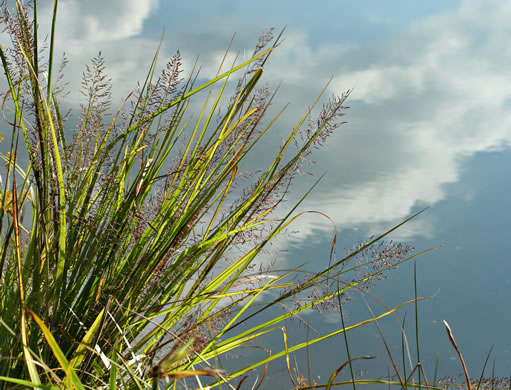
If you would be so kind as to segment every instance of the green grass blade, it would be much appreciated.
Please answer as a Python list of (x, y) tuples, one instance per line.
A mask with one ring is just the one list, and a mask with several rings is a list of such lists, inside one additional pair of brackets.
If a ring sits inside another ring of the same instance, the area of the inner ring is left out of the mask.
[[(373, 322), (373, 321), (378, 320), (391, 314), (400, 308), (415, 301), (416, 300), (410, 300), (395, 307), (373, 318), (371, 318), (345, 328), (334, 331), (330, 333), (296, 345), (289, 348), (288, 351), (281, 351), (269, 357), (235, 372), (230, 375), (231, 379), (237, 377), (259, 366), (284, 356), (288, 353), (291, 353), (304, 348), (308, 345), (314, 344), (345, 332)], [(255, 338), (260, 336), (259, 334), (256, 336), (249, 336), (241, 340), (237, 340), (235, 343), (236, 346), (240, 345)], [(222, 344), (218, 346), (218, 352), (231, 350), (233, 346), (226, 344)], [(208, 354), (203, 357), (208, 358)], [(277, 327), (272, 329), (278, 329)]]
[(27, 368), (31, 381), (36, 384), (40, 384), (41, 382), (40, 377), (34, 362), (32, 354), (29, 349), (28, 344), (28, 337), (26, 317), (24, 312), (22, 312), (20, 321), (21, 335), (22, 340), (23, 344), (23, 351), (26, 363)]
[(54, 337), (46, 326), (38, 316), (33, 312), (29, 310), (29, 312), (36, 323), (42, 332), (46, 340), (58, 361), (61, 367), (66, 374), (67, 380), (67, 386), (81, 390), (85, 390), (85, 389), (67, 358), (57, 343)]
[(98, 331), (103, 320), (105, 309), (102, 309), (85, 335), (80, 344), (76, 350), (74, 355), (70, 362), (70, 366), (74, 369), (78, 369), (80, 366), (87, 352), (87, 347), (89, 347), (93, 341)]
[[(50, 43), (48, 63), (48, 78), (47, 97), (47, 101), (50, 102), (52, 94), (53, 87), (52, 86), (53, 64), (54, 51), (55, 41), (55, 32), (57, 17), (57, 12), (58, 0), (54, 0), (53, 9), (51, 28), (50, 39)], [(34, 15), (37, 15), (37, 10), (35, 7), (34, 11)], [(38, 3), (35, 0), (34, 3)], [(37, 28), (33, 30), (37, 31)]]
[[(343, 332), (345, 346), (347, 355), (351, 378), (353, 383), (353, 389), (356, 390), (355, 377), (353, 369), (351, 354), (349, 346), (347, 332)], [(344, 317), (343, 308), (342, 310), (343, 305), (340, 293), (339, 295), (338, 293), (337, 298), (341, 320), (342, 327), (343, 329), (346, 327)], [(336, 377), (332, 375), (331, 379), (329, 380), (327, 389), (330, 389), (332, 383), (335, 378)], [(338, 282), (338, 290), (341, 288)]]
[(60, 386), (50, 385), (43, 385), (39, 383), (36, 383), (21, 379), (14, 378), (10, 377), (0, 376), (0, 381), (9, 382), (7, 383), (12, 383), (23, 386), (27, 388), (31, 388), (45, 390), (58, 390), (62, 388)]
[[(414, 307), (415, 311), (415, 326), (416, 346), (417, 360), (417, 364), (421, 364), (420, 353), (419, 331), (418, 310), (418, 305), (416, 300)], [(418, 295), (417, 288), (417, 281), (416, 262), (414, 262), (414, 295), (415, 299), (417, 299)], [(420, 388), (421, 380), (421, 372), (422, 371), (418, 370), (418, 380), (419, 386)]]

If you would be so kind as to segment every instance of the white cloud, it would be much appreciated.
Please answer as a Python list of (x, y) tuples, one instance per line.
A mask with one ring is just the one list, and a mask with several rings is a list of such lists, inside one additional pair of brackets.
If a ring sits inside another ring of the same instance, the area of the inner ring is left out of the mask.
[[(465, 159), (479, 152), (499, 149), (511, 145), (511, 53), (508, 42), (511, 31), (511, 4), (499, 1), (465, 1), (458, 9), (442, 15), (425, 18), (402, 28), (402, 33), (375, 46), (364, 47), (339, 41), (321, 45), (312, 45), (306, 33), (288, 29), (283, 42), (271, 57), (263, 79), (271, 85), (284, 82), (274, 106), (281, 106), (288, 101), (294, 103), (275, 127), (276, 132), (286, 132), (292, 128), (303, 111), (314, 99), (331, 75), (336, 76), (328, 92), (337, 93), (356, 87), (347, 105), (353, 106), (346, 119), (350, 122), (337, 133), (325, 148), (314, 155), (319, 171), (329, 169), (328, 176), (303, 207), (327, 212), (342, 227), (389, 222), (405, 218), (416, 205), (433, 205), (446, 197), (445, 184), (459, 180), (461, 165)], [(140, 35), (143, 27), (158, 6), (157, 0), (110, 2), (67, 0), (59, 3), (59, 21), (57, 27), (57, 48), (66, 52), (71, 61), (67, 72), (70, 91), (79, 89), (83, 66), (101, 49), (106, 60), (107, 71), (114, 81), (114, 106), (144, 78), (158, 44), (157, 40), (148, 39)], [(189, 71), (197, 53), (193, 50), (204, 50), (199, 62), (207, 76), (214, 75), (230, 36), (237, 29), (240, 33), (234, 43), (234, 52), (248, 53), (256, 39), (253, 26), (242, 27), (244, 22), (235, 18), (236, 26), (214, 23), (215, 30), (205, 27), (200, 31), (172, 31), (172, 25), (167, 26), (167, 36), (172, 38), (172, 50), (164, 44), (160, 58), (168, 58), (177, 47), (183, 49), (183, 62)], [(50, 9), (46, 8), (40, 18), (42, 31), (48, 31)], [(81, 95), (74, 93), (69, 97), (76, 103)], [(303, 231), (311, 235), (311, 230), (304, 225)], [(320, 221), (313, 226), (324, 226)]]
[(58, 14), (59, 21), (58, 28), (64, 32), (68, 39), (73, 39), (82, 40), (91, 44), (99, 42), (124, 39), (139, 35), (142, 31), (143, 25), (158, 4), (158, 0), (112, 0), (108, 1), (94, 0), (83, 1), (75, 0), (59, 1)]
[[(298, 84), (307, 78), (294, 76), (289, 86), (286, 69), (291, 68), (296, 74), (317, 75), (318, 89), (328, 73), (338, 75), (330, 87), (332, 93), (355, 87), (351, 100), (352, 112), (348, 112), (348, 124), (325, 150), (315, 154), (321, 166), (329, 170), (325, 185), (313, 194), (304, 207), (324, 211), (342, 227), (384, 223), (405, 218), (417, 205), (433, 205), (446, 197), (445, 184), (459, 181), (461, 165), (465, 159), (479, 152), (503, 149), (511, 144), (511, 69), (508, 65), (511, 60), (511, 52), (507, 43), (510, 33), (511, 4), (502, 2), (467, 1), (452, 14), (428, 18), (403, 29), (403, 34), (376, 47), (344, 47), (336, 54), (334, 46), (312, 49), (303, 34), (285, 42), (292, 45), (287, 52), (305, 53), (300, 62), (292, 60), (293, 56), (278, 56), (274, 78), (286, 80), (286, 88), (304, 88)], [(431, 235), (431, 227), (417, 227), (408, 233), (426, 236)], [(305, 235), (312, 234), (311, 225), (299, 223)], [(324, 229), (331, 229), (325, 220)]]
[[(74, 0), (59, 1), (57, 16), (55, 48), (55, 60), (59, 60), (64, 51), (69, 62), (64, 72), (65, 76), (64, 81), (68, 84), (66, 89), (71, 92), (66, 99), (67, 104), (74, 105), (83, 102), (83, 97), (79, 93), (84, 69), (86, 64), (101, 51), (106, 65), (106, 73), (112, 80), (114, 86), (113, 93), (114, 108), (129, 93), (136, 88), (136, 82), (144, 78), (159, 44), (158, 40), (144, 38), (142, 34), (144, 24), (158, 6), (158, 0), (115, 0), (106, 2), (97, 0), (84, 1)], [(47, 1), (39, 8), (39, 36), (44, 37), (49, 35), (53, 3)], [(163, 53), (164, 58), (171, 55)]]

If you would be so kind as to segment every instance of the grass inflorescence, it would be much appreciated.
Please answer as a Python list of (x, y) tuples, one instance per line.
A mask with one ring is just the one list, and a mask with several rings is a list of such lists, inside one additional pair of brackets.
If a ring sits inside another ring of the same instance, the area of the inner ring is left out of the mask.
[[(171, 57), (158, 75), (158, 48), (145, 78), (118, 108), (111, 109), (111, 81), (100, 52), (85, 69), (81, 90), (84, 100), (79, 111), (79, 125), (69, 128), (60, 104), (65, 89), (60, 85), (67, 58), (56, 68), (54, 57), (58, 0), (54, 0), (49, 44), (41, 45), (37, 25), (37, 1), (16, 0), (13, 5), (3, 2), (0, 20), (11, 39), (10, 47), (0, 46), (0, 55), (7, 85), (2, 101), (5, 135), (10, 131), (9, 153), (5, 153), (0, 194), (0, 387), (132, 389), (223, 386), (232, 389), (261, 386), (269, 362), (284, 358), (293, 388), (327, 388), (345, 383), (356, 388), (357, 383), (393, 383), (407, 388), (421, 385), (411, 380), (356, 380), (351, 362), (372, 357), (350, 355), (348, 331), (394, 313), (399, 307), (391, 308), (360, 323), (346, 325), (342, 309), (353, 289), (365, 290), (386, 271), (414, 257), (412, 248), (393, 243), (386, 244), (381, 240), (400, 225), (355, 247), (340, 259), (335, 256), (336, 234), (332, 244), (329, 266), (320, 272), (304, 272), (300, 269), (281, 271), (255, 266), (255, 259), (302, 214), (295, 212), (312, 188), (292, 207), (281, 207), (306, 160), (343, 122), (345, 103), (350, 91), (326, 100), (315, 119), (312, 113), (322, 100), (325, 89), (298, 121), (274, 156), (254, 175), (243, 171), (241, 164), (283, 112), (268, 118), (275, 93), (259, 85), (267, 59), (281, 42), (270, 29), (261, 36), (251, 59), (226, 65), (227, 51), (215, 78), (201, 84), (197, 68), (183, 76), (180, 52)], [(290, 357), (296, 351), (343, 332), (348, 358), (324, 385), (313, 383), (309, 367), (309, 380), (290, 368)], [(339, 310), (343, 325), (337, 330), (294, 345), (288, 338), (284, 322), (310, 309)], [(244, 347), (252, 347), (264, 334), (280, 332), (286, 348), (278, 352), (266, 349), (267, 357), (246, 362), (243, 368), (230, 372), (219, 369), (219, 359)], [(290, 301), (294, 307), (269, 319), (260, 314)], [(349, 365), (351, 381), (336, 383), (337, 375)], [(192, 99), (203, 99), (197, 116), (190, 113)], [(263, 375), (255, 382), (246, 378), (258, 368)], [(231, 96), (226, 96), (229, 85), (236, 85)], [(20, 155), (28, 161), (23, 167)]]

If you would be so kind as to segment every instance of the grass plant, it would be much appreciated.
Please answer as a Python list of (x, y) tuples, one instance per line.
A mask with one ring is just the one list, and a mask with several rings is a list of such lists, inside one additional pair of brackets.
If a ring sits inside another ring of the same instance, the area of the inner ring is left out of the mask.
[[(356, 383), (392, 383), (388, 381), (359, 381), (353, 375), (352, 361), (369, 358), (350, 356), (323, 386), (294, 378), (288, 365), (293, 352), (394, 313), (398, 306), (361, 322), (346, 327), (342, 311), (343, 300), (350, 289), (361, 288), (390, 268), (415, 257), (408, 246), (381, 243), (383, 238), (399, 226), (362, 244), (340, 259), (336, 259), (333, 240), (329, 267), (294, 281), (289, 278), (300, 271), (254, 270), (254, 263), (271, 241), (301, 215), (295, 211), (312, 188), (290, 209), (280, 207), (304, 162), (341, 124), (349, 92), (330, 98), (320, 107), (325, 88), (257, 176), (244, 173), (242, 163), (280, 116), (266, 118), (275, 94), (258, 84), (269, 56), (277, 47), (281, 37), (263, 33), (250, 60), (226, 64), (227, 52), (215, 78), (203, 83), (196, 67), (183, 78), (179, 52), (171, 58), (158, 76), (158, 49), (143, 82), (116, 111), (110, 112), (110, 85), (101, 55), (96, 56), (85, 70), (82, 91), (85, 97), (76, 131), (69, 128), (60, 106), (62, 68), (56, 69), (54, 59), (58, 0), (54, 0), (48, 49), (42, 47), (38, 33), (37, 0), (27, 3), (17, 0), (12, 4), (3, 2), (1, 20), (12, 41), (10, 47), (0, 46), (0, 55), (8, 88), (2, 97), (3, 133), (10, 135), (9, 153), (5, 153), (0, 196), (0, 388), (148, 389), (153, 388), (242, 388), (250, 372), (280, 358), (286, 362), (294, 388), (331, 388), (339, 371), (349, 365), (354, 389)], [(287, 338), (284, 320), (329, 303), (341, 311), (342, 328), (295, 345)], [(270, 332), (282, 332), (285, 348), (232, 372), (221, 371), (215, 363), (225, 355), (253, 343)], [(292, 309), (269, 319), (260, 314), (289, 301), (300, 303)], [(194, 98), (203, 101), (196, 116), (189, 112)], [(233, 95), (228, 95), (229, 86), (235, 86)], [(313, 118), (314, 107), (320, 112)]]

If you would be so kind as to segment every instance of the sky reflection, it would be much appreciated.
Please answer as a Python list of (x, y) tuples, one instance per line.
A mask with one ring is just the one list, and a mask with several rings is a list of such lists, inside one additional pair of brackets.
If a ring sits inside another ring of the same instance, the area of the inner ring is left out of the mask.
[[(479, 369), (490, 344), (509, 342), (506, 326), (509, 322), (509, 277), (503, 278), (509, 259), (505, 246), (509, 212), (509, 146), (511, 142), (511, 45), (511, 3), (497, 0), (437, 1), (324, 1), (321, 6), (305, 1), (211, 2), (169, 2), (153, 0), (112, 0), (108, 2), (68, 0), (59, 5), (58, 44), (70, 60), (66, 73), (70, 105), (80, 102), (79, 86), (84, 65), (101, 50), (114, 86), (114, 105), (134, 89), (136, 80), (143, 80), (164, 30), (161, 58), (167, 59), (179, 49), (182, 53), (185, 72), (189, 71), (199, 54), (204, 79), (214, 74), (232, 34), (237, 33), (232, 49), (242, 57), (249, 57), (263, 26), (287, 27), (284, 41), (271, 58), (264, 75), (266, 82), (273, 87), (282, 82), (275, 108), (291, 102), (290, 108), (278, 123), (270, 142), (278, 147), (281, 134), (287, 134), (333, 75), (326, 96), (354, 89), (348, 101), (347, 124), (334, 134), (324, 149), (314, 155), (315, 164), (310, 167), (311, 172), (327, 174), (312, 196), (303, 204), (302, 210), (319, 210), (329, 215), (341, 231), (342, 245), (350, 246), (345, 237), (359, 239), (382, 232), (424, 206), (432, 207), (426, 214), (394, 235), (394, 239), (411, 241), (421, 250), (441, 243), (445, 246), (421, 266), (425, 294), (433, 295), (440, 286), (445, 291), (423, 309), (427, 324), (435, 324), (456, 309), (459, 342), (474, 359), (472, 368)], [(295, 225), (302, 242), (324, 245), (323, 233), (331, 230), (331, 223), (325, 219), (306, 217)], [(510, 361), (508, 344), (495, 349), (501, 372), (507, 375)], [(425, 339), (445, 339), (440, 325), (426, 325)], [(293, 242), (286, 260), (291, 264), (303, 246)], [(447, 343), (427, 351), (431, 359), (435, 352), (452, 354)], [(390, 283), (381, 289), (390, 299), (400, 300)], [(399, 283), (410, 282), (409, 270), (396, 276)], [(49, 18), (41, 15), (41, 28), (47, 30)], [(446, 361), (445, 367), (456, 369), (456, 364)], [(483, 322), (489, 330), (480, 335)]]
[[(59, 9), (58, 43), (70, 60), (67, 79), (71, 91), (78, 89), (83, 65), (101, 49), (114, 84), (114, 101), (118, 102), (134, 88), (134, 80), (142, 80), (164, 29), (165, 33), (161, 58), (167, 58), (180, 48), (185, 69), (189, 70), (199, 54), (204, 78), (214, 75), (231, 35), (237, 33), (233, 49), (248, 57), (262, 27), (272, 22), (278, 27), (288, 24), (284, 42), (272, 57), (264, 78), (271, 87), (284, 82), (275, 107), (291, 101), (291, 108), (277, 127), (283, 134), (291, 129), (300, 113), (304, 111), (333, 74), (334, 78), (327, 93), (339, 94), (348, 89), (355, 88), (349, 101), (348, 125), (338, 132), (325, 149), (313, 157), (321, 173), (327, 166), (329, 172), (307, 207), (322, 207), (341, 227), (397, 221), (410, 214), (417, 205), (434, 205), (447, 196), (445, 184), (458, 181), (463, 162), (477, 152), (501, 150), (509, 145), (511, 138), (511, 112), (508, 107), (511, 96), (508, 41), (510, 30), (511, 5), (499, 1), (428, 2), (427, 6), (400, 2), (384, 7), (378, 2), (365, 1), (352, 5), (347, 2), (325, 2), (322, 8), (316, 8), (297, 2), (265, 6), (264, 1), (255, 8), (224, 0), (219, 7), (205, 4), (185, 6), (153, 1), (129, 1), (92, 4), (75, 1), (63, 1)], [(416, 234), (430, 235), (431, 227), (423, 226)], [(68, 100), (78, 102), (81, 95), (72, 93)]]

